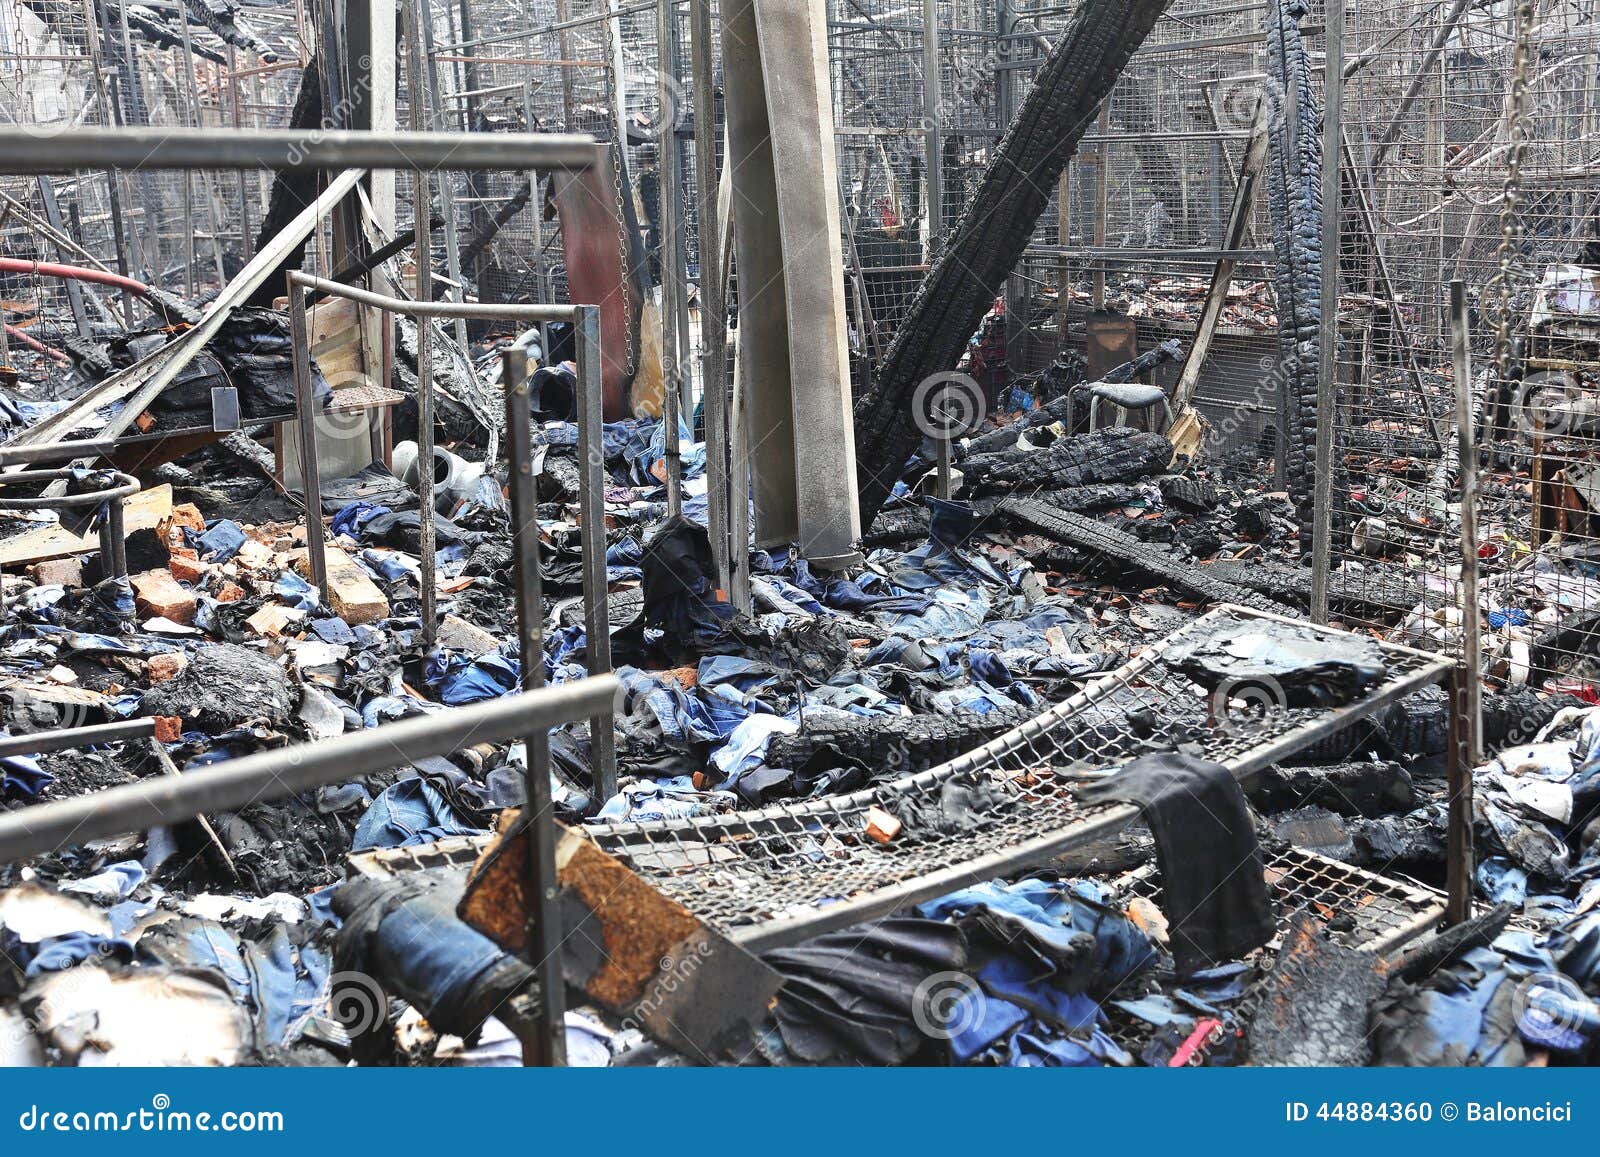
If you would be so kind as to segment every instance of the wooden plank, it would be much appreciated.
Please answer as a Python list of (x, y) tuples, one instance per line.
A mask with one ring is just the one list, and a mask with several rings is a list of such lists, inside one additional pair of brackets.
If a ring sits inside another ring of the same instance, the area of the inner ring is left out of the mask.
[[(67, 531), (58, 524), (44, 524), (35, 530), (27, 531), (0, 543), (0, 566), (17, 566), (99, 550), (99, 535), (93, 531), (79, 535)], [(128, 534), (140, 529), (154, 529), (172, 514), (172, 488), (170, 484), (162, 484), (131, 496), (124, 505), (125, 528)]]

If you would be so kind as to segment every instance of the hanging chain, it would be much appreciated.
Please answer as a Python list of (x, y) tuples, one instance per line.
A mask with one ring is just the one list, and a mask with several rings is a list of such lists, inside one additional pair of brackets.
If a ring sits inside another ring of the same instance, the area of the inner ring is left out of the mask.
[[(627, 274), (629, 267), (629, 252), (627, 222), (624, 200), (623, 174), (626, 140), (625, 135), (617, 143), (612, 152), (612, 171), (617, 223), (617, 236), (619, 255), (619, 268), (622, 272), (625, 307), (622, 312), (624, 321), (623, 348), (625, 360), (624, 377), (632, 376), (637, 368), (634, 348), (632, 284)], [(609, 69), (612, 73), (612, 92), (617, 92), (623, 80), (614, 66)]]
[(1501, 383), (1509, 381), (1512, 350), (1513, 269), (1522, 228), (1519, 217), (1522, 204), (1522, 165), (1528, 141), (1527, 100), (1535, 15), (1535, 0), (1520, 0), (1515, 12), (1516, 25), (1507, 132), (1508, 148), (1506, 173), (1500, 213), (1501, 237), (1498, 252), (1498, 270), (1490, 282), (1495, 290), (1496, 324), (1496, 374)]

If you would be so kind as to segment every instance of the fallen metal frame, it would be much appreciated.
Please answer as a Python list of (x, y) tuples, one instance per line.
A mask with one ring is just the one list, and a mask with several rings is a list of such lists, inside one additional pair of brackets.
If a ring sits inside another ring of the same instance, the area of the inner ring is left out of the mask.
[[(599, 846), (745, 947), (759, 952), (872, 918), (989, 878), (1025, 869), (1124, 828), (1139, 812), (1128, 805), (1081, 805), (1071, 790), (1079, 770), (1103, 770), (1132, 757), (1148, 747), (1126, 720), (1130, 708), (1152, 709), (1162, 721), (1198, 728), (1206, 757), (1222, 763), (1242, 779), (1373, 714), (1423, 686), (1455, 678), (1455, 665), (1447, 656), (1381, 643), (1391, 669), (1385, 681), (1359, 700), (1332, 710), (1288, 709), (1245, 729), (1210, 720), (1202, 697), (1183, 698), (1185, 680), (1165, 665), (1171, 648), (1225, 618), (1309, 625), (1240, 606), (1222, 606), (1035, 719), (952, 761), (857, 793), (733, 814), (646, 823), (590, 826), (587, 833)], [(975, 829), (955, 836), (905, 830), (884, 846), (872, 842), (863, 832), (869, 808), (892, 810), (903, 800), (937, 801), (942, 786), (959, 777), (981, 778), (1006, 797)], [(1453, 860), (1452, 871), (1470, 873), (1470, 864)]]
[[(605, 560), (604, 461), (598, 307), (589, 305), (511, 305), (403, 300), (291, 270), (287, 276), (300, 440), (301, 481), (307, 510), (307, 541), (311, 583), (327, 598), (326, 538), (321, 519), (321, 493), (316, 438), (316, 414), (310, 369), (307, 295), (312, 293), (346, 299), (362, 305), (414, 318), (419, 324), (419, 360), (429, 335), (424, 321), (430, 318), (484, 319), (529, 323), (569, 322), (573, 325), (578, 384), (577, 412), (587, 669), (591, 675), (610, 672), (609, 602)], [(616, 792), (616, 750), (610, 704), (590, 721), (595, 785), (599, 798), (608, 798)], [(431, 645), (436, 631), (436, 561), (429, 547), (434, 514), (429, 487), (422, 487), (421, 611), (425, 638)], [(531, 446), (525, 431), (511, 429), (513, 414), (508, 407), (507, 449), (514, 493), (520, 480), (532, 481)], [(513, 509), (513, 538), (518, 545), (528, 538), (537, 574), (538, 531), (531, 504), (526, 510)], [(430, 422), (419, 425), (418, 477), (431, 476), (434, 447)], [(503, 383), (508, 400), (521, 393), (520, 422), (528, 421), (526, 382), (521, 378)], [(542, 654), (542, 628), (537, 631)]]
[[(104, 506), (105, 514), (98, 527), (102, 560), (110, 575), (118, 580), (127, 579), (126, 539), (123, 503), (142, 489), (137, 479), (123, 472), (111, 471), (110, 484), (92, 492), (58, 495), (50, 493), (32, 497), (7, 497), (4, 492), (7, 487), (38, 482), (63, 483), (73, 478), (76, 472), (69, 467), (41, 470), (24, 470), (0, 475), (0, 511), (89, 506)], [(62, 461), (75, 457), (78, 451), (69, 448), (72, 444), (53, 444), (46, 448), (34, 447), (35, 456), (29, 462)], [(48, 449), (51, 453), (39, 455), (40, 449)]]

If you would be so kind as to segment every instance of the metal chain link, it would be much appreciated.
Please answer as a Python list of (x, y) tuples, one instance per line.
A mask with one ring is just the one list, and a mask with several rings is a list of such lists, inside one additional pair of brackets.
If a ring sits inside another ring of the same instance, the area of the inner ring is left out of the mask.
[(1522, 232), (1519, 216), (1522, 200), (1522, 165), (1528, 141), (1527, 112), (1528, 75), (1535, 21), (1535, 0), (1520, 0), (1515, 13), (1516, 22), (1507, 136), (1508, 148), (1506, 174), (1500, 214), (1501, 238), (1498, 250), (1498, 268), (1490, 283), (1495, 294), (1496, 322), (1496, 375), (1501, 383), (1509, 381), (1512, 347), (1513, 270), (1517, 241)]
[[(617, 141), (612, 153), (613, 183), (618, 226), (617, 235), (619, 254), (619, 269), (623, 271), (623, 287), (625, 305), (631, 296), (633, 288), (627, 275), (629, 260), (623, 180), (623, 150), (627, 147), (625, 138)], [(625, 357), (624, 377), (633, 375), (637, 368), (634, 345), (633, 312), (632, 308), (623, 308), (624, 325), (623, 346)], [(617, 93), (623, 78), (611, 67), (613, 93)]]

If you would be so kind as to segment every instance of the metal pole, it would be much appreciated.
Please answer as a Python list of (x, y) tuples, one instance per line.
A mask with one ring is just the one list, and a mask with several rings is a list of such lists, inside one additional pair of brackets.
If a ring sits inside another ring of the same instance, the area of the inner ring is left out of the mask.
[(1340, 275), (1339, 247), (1341, 202), (1342, 106), (1345, 14), (1345, 0), (1328, 0), (1325, 23), (1326, 60), (1323, 101), (1321, 275), (1321, 336), (1315, 456), (1314, 517), (1311, 618), (1322, 625), (1329, 621), (1328, 589), (1331, 563), (1333, 446), (1337, 408), (1338, 306)]
[[(543, 726), (526, 735), (525, 802), (520, 819), (527, 832), (527, 912), (530, 961), (540, 982), (540, 1000), (534, 1012), (532, 1029), (524, 1041), (524, 1063), (536, 1066), (565, 1065), (564, 1032), (564, 995), (554, 830), (552, 826), (548, 734)], [(543, 608), (542, 604), (536, 491), (532, 465), (531, 408), (525, 351), (509, 347), (502, 352), (513, 557), (515, 564), (521, 690), (534, 692), (544, 686)]]
[(930, 263), (935, 259), (943, 232), (943, 205), (941, 131), (941, 78), (939, 62), (939, 0), (923, 0), (923, 89), (927, 212), (926, 233), (926, 255)]
[(673, 0), (659, 0), (657, 7), (657, 94), (658, 102), (657, 149), (661, 228), (660, 247), (661, 293), (663, 412), (668, 515), (676, 516), (682, 513), (682, 470), (679, 432), (682, 402), (682, 366), (680, 358), (679, 303), (680, 282), (678, 272), (680, 246), (678, 202), (679, 187), (676, 141), (669, 121), (675, 104), (671, 30), (674, 8)]
[[(424, 649), (432, 649), (436, 636), (436, 546), (433, 484), (435, 464), (435, 424), (432, 376), (432, 323), (426, 315), (417, 316), (418, 429), (417, 486), (420, 501), (419, 518), (420, 608)], [(431, 178), (420, 169), (413, 171), (413, 194), (415, 298), (418, 303), (432, 302), (430, 203), (431, 199)], [(411, 24), (408, 37), (408, 76), (410, 115), (413, 130), (420, 130), (424, 119), (423, 29), (424, 0), (408, 8)]]
[(321, 505), (320, 474), (310, 359), (310, 344), (306, 291), (295, 283), (291, 274), (288, 286), (289, 308), (299, 441), (300, 470), (305, 504), (308, 558), (311, 571), (310, 580), (324, 603), (328, 598), (326, 551)]
[(127, 579), (128, 574), (126, 548), (126, 539), (124, 498), (118, 494), (108, 499), (105, 526), (110, 552), (109, 560), (112, 575), (119, 580)]
[[(431, 0), (415, 0), (413, 15), (421, 27), (421, 50), (426, 54), (427, 68), (425, 73), (418, 67), (420, 82), (425, 82), (429, 88), (431, 124), (435, 130), (443, 133), (446, 128), (433, 35), (433, 13)], [(459, 240), (455, 215), (454, 183), (452, 179), (446, 177), (441, 183), (441, 208), (446, 246), (446, 271), (454, 284), (449, 293), (458, 302), (464, 301), (464, 287), (459, 257)], [(471, 348), (465, 319), (458, 319), (454, 328), (457, 342), (463, 354)], [(421, 103), (419, 97), (419, 113), (413, 115), (413, 127), (421, 127), (420, 111)]]
[(612, 703), (621, 685), (614, 676), (601, 676), (409, 719), (325, 741), (263, 751), (213, 766), (203, 774), (151, 777), (135, 783), (0, 814), (0, 864), (175, 823), (203, 814), (226, 811), (435, 756), (448, 755), (470, 745), (540, 730), (585, 717), (601, 703)]
[[(580, 306), (575, 309), (574, 331), (577, 374), (577, 418), (579, 437), (580, 495), (588, 672), (593, 676), (612, 670), (606, 552), (605, 500), (603, 494), (608, 479), (604, 464), (602, 367), (599, 308), (594, 306)], [(611, 705), (590, 719), (591, 755), (597, 804), (609, 799), (617, 793), (616, 745)]]
[(1461, 487), (1460, 539), (1462, 567), (1459, 585), (1461, 600), (1461, 651), (1451, 685), (1452, 720), (1448, 763), (1449, 821), (1447, 840), (1447, 919), (1454, 925), (1471, 917), (1474, 877), (1473, 818), (1473, 770), (1481, 756), (1481, 613), (1479, 585), (1477, 509), (1479, 493), (1478, 464), (1473, 417), (1470, 336), (1465, 284), (1458, 279), (1450, 283), (1451, 337), (1457, 416), (1459, 464)]
[(350, 130), (276, 129), (236, 132), (231, 127), (198, 129), (133, 127), (112, 129), (89, 127), (65, 130), (51, 139), (46, 149), (24, 127), (0, 126), (0, 170), (12, 175), (114, 169), (145, 172), (158, 170), (260, 168), (289, 171), (383, 168), (463, 171), (471, 168), (583, 171), (599, 163), (598, 146), (592, 137), (571, 134), (406, 132), (385, 133)]
[(53, 730), (14, 736), (0, 735), (0, 758), (23, 755), (38, 755), (83, 747), (95, 744), (104, 744), (144, 738), (154, 734), (155, 721), (152, 717), (77, 728)]
[(731, 591), (733, 544), (731, 529), (731, 509), (734, 497), (731, 479), (726, 306), (721, 266), (722, 242), (718, 212), (718, 173), (713, 31), (709, 0), (691, 0), (690, 18), (695, 124), (695, 145), (701, 329), (701, 363), (702, 393), (706, 419), (708, 519), (717, 587)]

